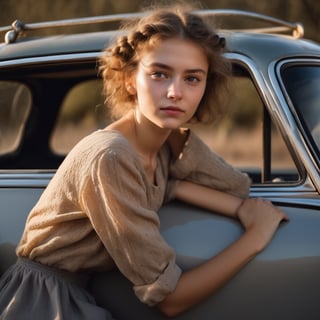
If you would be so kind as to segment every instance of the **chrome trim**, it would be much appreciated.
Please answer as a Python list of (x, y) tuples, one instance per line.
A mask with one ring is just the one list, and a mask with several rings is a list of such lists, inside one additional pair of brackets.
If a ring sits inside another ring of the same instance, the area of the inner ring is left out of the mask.
[(4, 170), (1, 170), (0, 177), (0, 188), (45, 188), (48, 184), (54, 175), (56, 171), (47, 172), (49, 171), (43, 172), (28, 170), (24, 172), (20, 169), (17, 173), (12, 170), (12, 172), (8, 172), (4, 173)]
[[(243, 65), (251, 74), (257, 88), (266, 106), (270, 112), (270, 115), (277, 124), (280, 129), (282, 129), (283, 119), (287, 115), (283, 115), (283, 111), (277, 105), (277, 97), (269, 83), (261, 71), (252, 59), (238, 53), (226, 53), (225, 56), (232, 61)], [(304, 179), (302, 182), (290, 185), (289, 183), (285, 186), (280, 186), (276, 184), (266, 184), (259, 186), (252, 186), (252, 192), (258, 194), (269, 194), (273, 192), (288, 194), (286, 193), (291, 192), (297, 196), (302, 194), (300, 193), (307, 193), (314, 192), (316, 190), (312, 181), (308, 176), (304, 177), (304, 168), (302, 164), (306, 163), (302, 161), (301, 156), (302, 151), (300, 146), (297, 151), (295, 140), (299, 133), (296, 128), (294, 125), (292, 131), (296, 133), (290, 138), (288, 147), (292, 149), (295, 158), (292, 160), (296, 161), (297, 169)], [(287, 128), (283, 137), (284, 141), (287, 141)], [(281, 131), (282, 135), (284, 132)]]
[(320, 191), (320, 178), (319, 180), (320, 172), (319, 165), (313, 155), (312, 149), (310, 150), (307, 139), (299, 129), (297, 123), (287, 102), (286, 96), (284, 95), (285, 89), (280, 74), (280, 69), (284, 64), (296, 62), (296, 63), (309, 62), (319, 64), (320, 60), (313, 58), (288, 58), (274, 62), (269, 65), (268, 72), (270, 79), (272, 85), (278, 94), (274, 98), (277, 102), (275, 104), (282, 121), (282, 128), (284, 129), (290, 143), (295, 150), (304, 166), (314, 186), (319, 193)]
[(60, 54), (44, 56), (28, 58), (23, 58), (1, 61), (0, 62), (0, 68), (5, 67), (10, 67), (19, 65), (30, 65), (34, 64), (51, 62), (64, 61), (70, 60), (75, 61), (95, 58), (96, 59), (103, 53), (100, 51), (96, 52), (78, 53), (63, 54)]
[(4, 32), (12, 30), (17, 30), (17, 32), (31, 30), (35, 30), (51, 28), (60, 27), (67, 27), (84, 25), (105, 23), (121, 21), (122, 20), (137, 19), (141, 18), (148, 13), (122, 13), (120, 14), (116, 14), (99, 16), (70, 19), (56, 20), (44, 22), (30, 23), (27, 24), (22, 22), (23, 21), (16, 20), (9, 26), (0, 27), (0, 32)]
[[(124, 20), (137, 19), (141, 18), (149, 13), (148, 10), (147, 12), (133, 13), (126, 13), (91, 17), (87, 17), (75, 19), (68, 19), (45, 22), (25, 24), (23, 21), (15, 20), (10, 26), (0, 27), (0, 32), (7, 32), (5, 36), (5, 43), (9, 44), (15, 42), (17, 38), (27, 30), (35, 30), (60, 27), (66, 27), (93, 24), (97, 24), (120, 21)], [(248, 11), (229, 9), (220, 9), (216, 10), (196, 10), (195, 13), (206, 17), (211, 17), (240, 16), (274, 24), (276, 27), (261, 28), (245, 29), (250, 32), (278, 33), (292, 31), (292, 36), (296, 38), (302, 38), (304, 34), (304, 29), (302, 23), (292, 23), (265, 15)], [(239, 31), (243, 29), (236, 29)]]
[(295, 38), (302, 38), (304, 35), (304, 28), (302, 24), (298, 22), (293, 23), (283, 20), (262, 14), (258, 13), (241, 10), (231, 9), (218, 9), (214, 10), (201, 10), (194, 12), (199, 13), (204, 16), (212, 16), (216, 17), (231, 16), (240, 16), (258, 20), (263, 22), (272, 23), (279, 27), (259, 28), (243, 29), (241, 28), (229, 31), (239, 31), (259, 33), (279, 33), (288, 31), (292, 31), (292, 36)]
[(288, 197), (294, 197), (313, 194), (315, 193), (318, 194), (308, 174), (303, 182), (299, 184), (295, 184), (285, 183), (281, 184), (273, 183), (275, 184), (268, 183), (270, 184), (251, 185), (251, 193), (257, 196), (263, 196), (267, 193), (268, 194), (272, 194)]
[(292, 194), (288, 197), (287, 195), (283, 194), (279, 194), (267, 193), (267, 192), (263, 194), (258, 194), (250, 193), (250, 197), (258, 197), (262, 198), (267, 199), (275, 204), (275, 205), (301, 207), (312, 207), (318, 210), (320, 209), (320, 197), (318, 193), (314, 192), (314, 193), (298, 195), (296, 194)]

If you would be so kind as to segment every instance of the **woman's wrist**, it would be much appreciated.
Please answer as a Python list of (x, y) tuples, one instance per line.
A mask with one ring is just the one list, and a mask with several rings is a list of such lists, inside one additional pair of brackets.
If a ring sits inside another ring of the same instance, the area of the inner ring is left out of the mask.
[(235, 218), (239, 220), (240, 220), (239, 213), (241, 209), (245, 202), (246, 202), (247, 198), (243, 198), (245, 199), (241, 199), (240, 202), (240, 203), (237, 207), (235, 211)]

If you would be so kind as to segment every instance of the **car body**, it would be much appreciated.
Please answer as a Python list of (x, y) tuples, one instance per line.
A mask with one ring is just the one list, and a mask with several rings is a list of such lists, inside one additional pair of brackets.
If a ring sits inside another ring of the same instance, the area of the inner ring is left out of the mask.
[[(320, 175), (320, 142), (317, 137), (320, 122), (320, 45), (302, 38), (302, 26), (255, 14), (232, 10), (208, 11), (200, 12), (209, 16), (237, 16), (242, 19), (255, 18), (276, 25), (268, 30), (221, 30), (227, 45), (225, 56), (233, 62), (234, 93), (229, 104), (229, 112), (220, 123), (192, 127), (206, 143), (238, 168), (249, 174), (253, 182), (249, 196), (266, 198), (285, 211), (291, 221), (282, 223), (271, 244), (217, 293), (176, 319), (318, 319), (320, 314), (318, 299), (320, 292)], [(113, 30), (85, 33), (15, 39), (17, 34), (6, 36), (12, 43), (0, 45), (0, 199), (1, 206), (0, 223), (0, 274), (15, 260), (14, 249), (20, 238), (28, 213), (39, 197), (68, 151), (81, 137), (109, 123), (101, 92), (101, 80), (98, 73), (97, 60), (102, 50), (120, 31)], [(238, 222), (208, 211), (175, 201), (165, 205), (159, 212), (162, 235), (176, 251), (178, 264), (186, 271), (215, 255), (240, 236), (243, 230)], [(107, 274), (97, 274), (89, 287), (99, 304), (106, 306), (117, 319), (131, 319), (133, 314), (140, 319), (164, 319), (156, 309), (145, 306), (137, 300), (129, 282), (115, 269)], [(19, 27), (30, 30), (49, 26), (41, 24)], [(285, 32), (273, 34), (280, 27), (293, 31), (294, 35)], [(111, 16), (100, 20), (114, 21)], [(93, 22), (83, 19), (82, 24)]]

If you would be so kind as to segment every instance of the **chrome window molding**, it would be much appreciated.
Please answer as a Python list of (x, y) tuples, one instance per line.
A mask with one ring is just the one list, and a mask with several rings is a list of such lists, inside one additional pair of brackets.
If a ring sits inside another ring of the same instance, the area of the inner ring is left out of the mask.
[[(276, 192), (281, 196), (291, 194), (290, 198), (300, 196), (303, 194), (313, 194), (316, 190), (314, 184), (307, 174), (304, 165), (306, 165), (304, 159), (301, 159), (301, 155), (304, 155), (306, 150), (302, 147), (303, 143), (300, 132), (297, 130), (295, 122), (291, 114), (282, 110), (278, 105), (283, 106), (284, 104), (278, 100), (278, 95), (276, 95), (273, 88), (273, 82), (270, 82), (262, 73), (254, 61), (248, 57), (237, 53), (226, 53), (225, 55), (229, 60), (246, 68), (249, 73), (250, 73), (263, 102), (269, 111), (272, 119), (277, 125), (281, 132), (296, 165), (302, 180), (294, 183), (287, 182), (282, 184), (272, 183), (257, 185), (253, 185), (251, 188), (251, 192), (253, 196), (263, 196), (267, 197)], [(299, 145), (297, 149), (296, 143), (298, 139)], [(286, 127), (283, 129), (283, 124)]]
[(315, 156), (315, 154), (311, 148), (308, 139), (302, 130), (298, 119), (293, 107), (290, 107), (289, 103), (290, 99), (287, 95), (280, 73), (283, 66), (289, 64), (298, 64), (309, 63), (320, 64), (320, 60), (312, 57), (308, 58), (301, 58), (298, 57), (294, 58), (289, 58), (274, 62), (269, 65), (268, 71), (271, 83), (274, 88), (277, 92), (275, 99), (279, 102), (276, 105), (279, 113), (282, 119), (282, 127), (292, 146), (295, 150), (295, 154), (299, 156), (300, 160), (307, 172), (317, 192), (320, 192), (320, 170), (318, 160)]
[(100, 51), (96, 52), (78, 53), (76, 53), (57, 55), (43, 56), (28, 58), (22, 58), (10, 60), (0, 61), (0, 69), (3, 68), (27, 65), (27, 66), (31, 66), (35, 64), (48, 63), (52, 63), (64, 61), (73, 61), (71, 62), (77, 61), (93, 59), (96, 59), (103, 53)]
[(54, 175), (55, 171), (49, 171), (47, 170), (42, 172), (38, 170), (16, 170), (18, 171), (12, 170), (0, 170), (0, 188), (45, 188), (48, 184)]

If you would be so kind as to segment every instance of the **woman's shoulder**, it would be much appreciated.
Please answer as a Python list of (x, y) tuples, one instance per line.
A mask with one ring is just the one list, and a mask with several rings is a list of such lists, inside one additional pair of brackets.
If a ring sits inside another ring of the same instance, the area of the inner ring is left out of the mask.
[(107, 158), (119, 159), (119, 161), (122, 159), (132, 159), (137, 158), (133, 148), (125, 137), (119, 131), (106, 129), (100, 129), (90, 134), (82, 139), (78, 143), (70, 152), (66, 158), (67, 163), (78, 163), (84, 165), (92, 164), (96, 161), (102, 157)]
[(131, 151), (132, 147), (126, 138), (122, 135), (123, 134), (119, 131), (108, 129), (100, 129), (90, 134), (81, 140), (74, 149), (80, 149), (89, 150), (94, 153), (100, 153), (101, 151), (110, 152), (114, 151), (117, 152), (128, 150)]
[(92, 133), (80, 140), (68, 154), (57, 170), (54, 179), (51, 180), (56, 182), (60, 187), (67, 188), (71, 184), (80, 186), (85, 179), (92, 174), (100, 175), (101, 173), (108, 174), (116, 174), (121, 168), (130, 166), (131, 170), (136, 171), (138, 164), (137, 157), (128, 141), (126, 139), (121, 133), (113, 130), (100, 129)]

